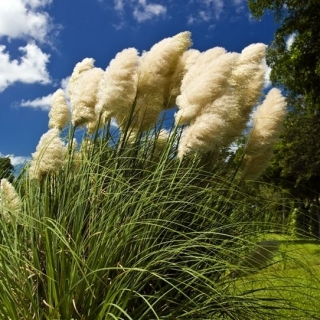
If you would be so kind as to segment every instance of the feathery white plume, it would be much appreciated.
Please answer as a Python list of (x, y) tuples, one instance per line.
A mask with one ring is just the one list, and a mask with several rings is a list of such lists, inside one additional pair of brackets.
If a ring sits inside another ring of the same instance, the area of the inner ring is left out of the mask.
[(244, 160), (243, 179), (253, 179), (260, 175), (267, 166), (269, 161), (272, 156), (274, 144), (278, 141), (281, 131), (286, 113), (286, 101), (279, 90), (275, 88), (270, 90), (262, 104), (259, 106), (254, 115), (253, 122), (253, 127), (249, 135), (249, 140), (247, 144), (246, 153)]
[(94, 68), (93, 64), (94, 60), (90, 58), (85, 58), (84, 60), (76, 65), (69, 81), (68, 89), (72, 110), (72, 122), (74, 126), (81, 126), (86, 124), (92, 122), (96, 121), (97, 117), (95, 110), (95, 106), (97, 101), (97, 97), (98, 85), (104, 73), (102, 69), (98, 68)]
[(137, 50), (133, 48), (129, 48), (124, 50), (116, 55), (116, 57), (111, 61), (102, 78), (99, 84), (97, 98), (96, 112), (99, 116), (102, 112), (106, 120), (112, 116), (116, 118), (120, 125), (129, 115), (134, 102), (137, 90), (139, 58)]
[(35, 179), (40, 180), (44, 176), (51, 173), (55, 173), (62, 169), (65, 163), (66, 149), (63, 142), (59, 136), (60, 130), (55, 128), (49, 130), (44, 134), (42, 136), (35, 151), (32, 155), (31, 163), (29, 169), (29, 175), (31, 179)]
[(67, 124), (70, 119), (70, 114), (65, 95), (64, 91), (61, 89), (59, 89), (52, 95), (51, 100), (51, 109), (49, 113), (49, 128), (56, 128), (62, 130)]
[(0, 213), (8, 223), (10, 219), (11, 214), (15, 212), (19, 212), (21, 208), (21, 199), (14, 187), (7, 179), (3, 178), (0, 182)]

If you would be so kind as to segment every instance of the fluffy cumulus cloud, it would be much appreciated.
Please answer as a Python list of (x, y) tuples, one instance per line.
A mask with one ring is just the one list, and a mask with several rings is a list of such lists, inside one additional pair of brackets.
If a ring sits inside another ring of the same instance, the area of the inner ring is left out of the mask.
[(164, 5), (151, 0), (114, 0), (114, 8), (118, 13), (123, 14), (126, 6), (129, 8), (132, 13), (133, 17), (137, 22), (141, 23), (146, 21), (152, 19), (159, 17), (165, 17), (167, 12), (167, 7)]
[(22, 100), (22, 101), (19, 105), (22, 107), (27, 107), (36, 109), (40, 109), (45, 111), (49, 111), (50, 109), (52, 93), (48, 95), (43, 97), (37, 98), (33, 100), (26, 100), (28, 101)]
[[(45, 111), (49, 111), (51, 107), (51, 102), (52, 92), (51, 94), (41, 97), (39, 97), (33, 100), (23, 100), (19, 103), (14, 104), (20, 107), (25, 107), (29, 108), (38, 109)], [(68, 97), (67, 88), (70, 77), (68, 77), (63, 79), (62, 78), (60, 86), (64, 91), (67, 98), (68, 100)]]
[(155, 17), (163, 16), (167, 13), (167, 8), (164, 6), (159, 4), (149, 3), (148, 4), (146, 0), (138, 0), (138, 2), (134, 9), (133, 14), (134, 18), (139, 22), (143, 22), (144, 21), (149, 20)]
[(29, 39), (31, 38), (41, 42), (45, 41), (48, 34), (52, 28), (52, 22), (50, 17), (43, 9), (46, 5), (50, 4), (53, 0), (2, 0), (0, 3), (0, 38), (5, 36), (11, 39), (22, 38)]
[(8, 86), (16, 82), (29, 83), (39, 83), (46, 84), (50, 82), (50, 77), (46, 67), (49, 60), (49, 55), (45, 53), (34, 43), (28, 43), (28, 45), (18, 48), (22, 55), (20, 59), (16, 59), (12, 60), (4, 45), (0, 45), (0, 92), (4, 91)]
[[(5, 38), (9, 40), (9, 46), (0, 45), (0, 92), (4, 91), (7, 87), (17, 82), (28, 83), (26, 84), (37, 83), (46, 84), (50, 83), (50, 77), (47, 68), (50, 55), (43, 52), (39, 45), (50, 42), (49, 35), (53, 27), (52, 19), (44, 9), (54, 0), (0, 0), (0, 41)], [(12, 51), (16, 43), (17, 38), (20, 46), (18, 49), (19, 54), (14, 58), (12, 58)], [(25, 42), (25, 45), (21, 45), (21, 40)]]

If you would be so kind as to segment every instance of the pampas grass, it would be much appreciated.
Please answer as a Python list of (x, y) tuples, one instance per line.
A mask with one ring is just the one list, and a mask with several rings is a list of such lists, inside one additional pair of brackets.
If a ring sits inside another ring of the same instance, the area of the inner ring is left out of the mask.
[[(73, 165), (74, 153), (68, 152), (69, 158), (62, 171), (42, 177), (41, 183), (36, 180), (30, 180), (27, 173), (19, 181), (17, 188), (22, 199), (21, 212), (11, 223), (2, 222), (0, 261), (1, 265), (0, 276), (3, 289), (0, 294), (0, 314), (3, 319), (206, 319), (220, 318), (237, 319), (276, 319), (282, 304), (275, 304), (274, 288), (270, 287), (268, 299), (253, 297), (247, 293), (242, 296), (234, 287), (242, 276), (247, 276), (248, 264), (243, 262), (252, 250), (264, 254), (269, 248), (258, 249), (253, 247), (255, 235), (266, 232), (270, 225), (259, 222), (265, 208), (262, 201), (259, 207), (252, 207), (258, 200), (252, 198), (228, 179), (218, 163), (208, 171), (203, 165), (203, 159), (197, 155), (180, 161), (175, 157), (179, 132), (174, 130), (167, 138), (168, 143), (159, 149), (157, 145), (165, 134), (161, 131), (127, 142), (119, 141), (122, 146), (108, 144), (110, 135), (98, 138), (80, 152), (80, 163), (75, 173)], [(150, 150), (154, 150), (156, 158), (150, 156)], [(255, 263), (256, 272), (261, 266)]]
[[(31, 162), (23, 171), (15, 183), (15, 191), (19, 197), (19, 207), (6, 208), (15, 219), (0, 219), (1, 230), (0, 235), (0, 318), (13, 320), (72, 319), (91, 320), (114, 319), (283, 319), (283, 305), (292, 316), (298, 308), (301, 315), (308, 314), (302, 306), (281, 295), (275, 284), (258, 296), (259, 288), (250, 289), (240, 284), (272, 264), (274, 247), (266, 245), (259, 238), (274, 227), (265, 217), (269, 203), (247, 191), (251, 189), (242, 181), (238, 166), (233, 163), (234, 156), (223, 142), (228, 126), (223, 124), (223, 94), (239, 55), (226, 53), (222, 48), (214, 50), (216, 58), (211, 64), (220, 75), (207, 74), (203, 81), (208, 84), (213, 78), (221, 88), (210, 88), (206, 94), (199, 92), (190, 101), (199, 104), (202, 114), (192, 121), (199, 126), (197, 132), (191, 125), (185, 130), (178, 126), (162, 129), (163, 119), (157, 122), (159, 113), (175, 94), (185, 95), (184, 86), (195, 93), (189, 82), (181, 80), (183, 73), (186, 78), (198, 61), (206, 63), (212, 52), (203, 55), (193, 52), (184, 66), (183, 54), (191, 42), (189, 33), (182, 33), (157, 44), (139, 60), (140, 73), (136, 76), (137, 51), (130, 49), (117, 56), (105, 73), (93, 67), (93, 59), (85, 59), (75, 67), (69, 85), (72, 108), (72, 118), (67, 137), (62, 142), (59, 124), (43, 135)], [(124, 85), (117, 88), (120, 93), (126, 88), (131, 88), (119, 99), (120, 105), (114, 104), (116, 96), (102, 89), (108, 81), (114, 85), (118, 81)], [(216, 112), (222, 131), (221, 140), (210, 126), (215, 121), (206, 112), (219, 104), (220, 111)], [(81, 125), (90, 125), (79, 146), (74, 139)], [(109, 113), (111, 109), (121, 126), (116, 133)], [(168, 60), (166, 65), (152, 64), (152, 55)], [(117, 79), (112, 68), (119, 62), (123, 72)], [(217, 62), (232, 63), (226, 70), (219, 70)], [(132, 59), (127, 66), (122, 59), (127, 53)], [(181, 145), (196, 152), (181, 152)], [(181, 90), (177, 89), (175, 80), (182, 83)], [(137, 80), (137, 89), (129, 84)], [(124, 122), (119, 121), (125, 111)], [(154, 73), (148, 72), (150, 64)], [(186, 136), (192, 144), (185, 143)], [(180, 70), (174, 69), (177, 62)], [(211, 150), (218, 145), (220, 150)], [(91, 81), (85, 86), (86, 79)]]

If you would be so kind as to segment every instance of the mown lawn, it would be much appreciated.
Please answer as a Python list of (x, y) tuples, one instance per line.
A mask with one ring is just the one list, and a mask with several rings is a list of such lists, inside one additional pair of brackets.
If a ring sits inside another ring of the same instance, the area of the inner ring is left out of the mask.
[(270, 306), (270, 319), (273, 319), (273, 306), (277, 306), (282, 305), (280, 312), (280, 317), (292, 319), (320, 319), (320, 241), (309, 239), (293, 239), (286, 236), (278, 235), (268, 235), (263, 239), (279, 241), (279, 247), (277, 251), (264, 267), (257, 271), (252, 273), (237, 280), (235, 287), (239, 292), (240, 295), (255, 298), (265, 297), (265, 303)]

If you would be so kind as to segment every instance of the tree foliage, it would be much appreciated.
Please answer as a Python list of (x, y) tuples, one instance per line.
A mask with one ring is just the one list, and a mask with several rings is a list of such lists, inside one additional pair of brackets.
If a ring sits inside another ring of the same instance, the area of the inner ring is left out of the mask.
[[(276, 31), (274, 40), (270, 46), (266, 57), (268, 65), (272, 68), (271, 77), (273, 84), (280, 86), (286, 91), (289, 111), (285, 124), (285, 129), (282, 136), (282, 142), (277, 145), (274, 158), (267, 174), (267, 181), (275, 183), (290, 191), (305, 216), (307, 212), (309, 221), (304, 228), (310, 230), (310, 221), (317, 221), (316, 235), (320, 237), (320, 211), (319, 207), (320, 181), (320, 99), (319, 91), (320, 85), (320, 1), (316, 0), (301, 1), (297, 0), (248, 0), (249, 7), (254, 17), (260, 18), (264, 12), (270, 10), (274, 13), (276, 21), (280, 23), (280, 27)], [(291, 42), (287, 41), (291, 38)]]
[[(271, 79), (274, 84), (283, 86), (288, 96), (289, 113), (285, 125), (282, 144), (278, 146), (277, 159), (282, 170), (282, 176), (292, 181), (295, 187), (304, 185), (310, 187), (309, 183), (320, 175), (319, 130), (320, 95), (318, 93), (320, 86), (320, 26), (318, 22), (320, 18), (320, 2), (316, 0), (299, 1), (295, 0), (248, 0), (250, 9), (253, 15), (258, 18), (262, 16), (265, 10), (273, 10), (276, 20), (282, 24), (275, 33), (275, 37), (267, 53), (267, 63), (272, 68)], [(289, 46), (287, 41), (289, 36), (293, 36), (293, 43)]]
[[(317, 0), (309, 0), (305, 1), (295, 0), (248, 0), (250, 9), (254, 17), (260, 18), (266, 9), (274, 12), (275, 18), (281, 25), (276, 32), (274, 40), (268, 52), (267, 59), (268, 65), (272, 68), (271, 79), (274, 84), (282, 85), (293, 94), (302, 95), (313, 104), (320, 102), (320, 98), (318, 91), (320, 84), (320, 26), (319, 22), (320, 16), (320, 2)], [(294, 39), (292, 45), (288, 45), (287, 41), (290, 36)]]

